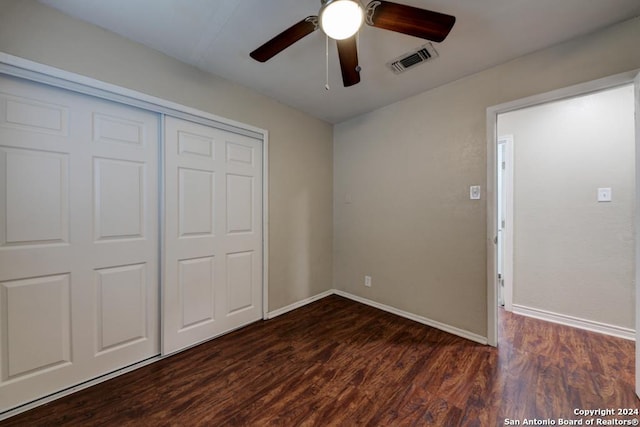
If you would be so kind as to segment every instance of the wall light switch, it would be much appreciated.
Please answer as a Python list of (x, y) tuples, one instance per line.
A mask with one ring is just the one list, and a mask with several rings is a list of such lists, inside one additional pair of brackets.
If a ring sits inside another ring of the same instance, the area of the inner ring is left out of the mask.
[(470, 199), (473, 200), (479, 200), (481, 197), (481, 187), (478, 185), (473, 185), (475, 186), (470, 186)]
[(598, 188), (597, 194), (597, 198), (598, 202), (611, 202), (612, 200), (612, 192), (611, 188)]

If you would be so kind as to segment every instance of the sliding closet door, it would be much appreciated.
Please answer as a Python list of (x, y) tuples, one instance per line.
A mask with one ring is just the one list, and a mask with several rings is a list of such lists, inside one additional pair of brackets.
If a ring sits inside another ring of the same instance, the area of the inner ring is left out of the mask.
[(152, 113), (50, 87), (12, 78), (0, 77), (0, 411), (16, 406), (158, 354), (159, 350), (158, 301), (158, 116)]
[(167, 116), (165, 126), (165, 211), (163, 313), (163, 353), (167, 354), (203, 341), (261, 318), (262, 312), (262, 143), (258, 140)]

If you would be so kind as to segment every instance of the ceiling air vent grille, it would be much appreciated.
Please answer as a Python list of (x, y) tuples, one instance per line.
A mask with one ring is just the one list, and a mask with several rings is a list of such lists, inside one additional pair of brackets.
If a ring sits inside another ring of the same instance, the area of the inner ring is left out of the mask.
[(427, 43), (416, 50), (407, 53), (393, 60), (387, 64), (394, 73), (398, 74), (425, 62), (438, 57), (438, 54), (431, 43)]

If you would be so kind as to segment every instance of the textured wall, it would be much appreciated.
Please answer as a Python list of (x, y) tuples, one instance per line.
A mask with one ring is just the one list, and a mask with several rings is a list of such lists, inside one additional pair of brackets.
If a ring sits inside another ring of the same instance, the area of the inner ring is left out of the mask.
[[(640, 67), (640, 50), (636, 48), (640, 35), (640, 19), (636, 18), (613, 27), (520, 58), (339, 124), (334, 129), (334, 287), (487, 337), (487, 299), (486, 200), (469, 201), (469, 185), (480, 184), (486, 190), (486, 109), (491, 106)], [(373, 276), (373, 287), (362, 286), (365, 273)]]
[[(634, 328), (634, 262), (635, 146), (633, 85), (507, 113), (498, 117), (498, 135), (514, 135), (514, 304), (628, 328)], [(596, 196), (598, 187), (612, 187), (613, 199), (611, 203), (598, 203)]]
[(330, 289), (332, 285), (332, 126), (246, 88), (198, 70), (155, 51), (94, 26), (64, 15), (33, 0), (3, 0), (0, 10), (0, 51), (145, 93), (268, 130), (269, 134), (269, 203), (270, 209), (269, 250), (269, 309), (273, 310)]

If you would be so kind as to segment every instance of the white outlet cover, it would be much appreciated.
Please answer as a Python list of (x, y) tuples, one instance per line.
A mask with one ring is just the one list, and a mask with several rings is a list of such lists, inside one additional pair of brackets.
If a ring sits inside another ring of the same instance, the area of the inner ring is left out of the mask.
[(470, 199), (473, 200), (480, 200), (481, 198), (481, 186), (477, 185), (473, 185), (475, 186), (470, 186)]
[(597, 195), (597, 201), (600, 202), (611, 202), (612, 200), (612, 189), (610, 188), (598, 188)]

